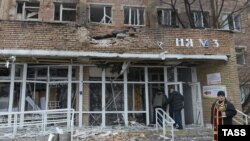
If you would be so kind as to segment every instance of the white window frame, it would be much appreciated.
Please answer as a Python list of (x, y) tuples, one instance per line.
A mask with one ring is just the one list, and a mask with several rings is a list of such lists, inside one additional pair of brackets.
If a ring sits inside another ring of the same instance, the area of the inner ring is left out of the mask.
[[(15, 17), (18, 19), (16, 20), (25, 20), (34, 21), (38, 21), (39, 19), (40, 6), (40, 2), (38, 7), (30, 6), (26, 6), (26, 3), (39, 3), (37, 2), (25, 2), (27, 1), (22, 2), (18, 1), (20, 2), (17, 2), (17, 4), (22, 4), (20, 3), (24, 4), (22, 6), (22, 13), (20, 13), (21, 15), (20, 19), (19, 17)], [(37, 9), (37, 12), (38, 18), (30, 18), (26, 17), (26, 9)], [(17, 5), (16, 11), (16, 15), (18, 16), (19, 15), (18, 12), (18, 7)]]
[[(242, 30), (241, 29), (240, 14), (237, 15), (233, 14), (231, 15), (232, 17), (232, 21), (233, 19), (232, 23), (229, 23), (229, 19), (228, 16), (230, 16), (230, 14), (228, 13), (223, 13), (222, 16), (222, 29), (227, 30), (238, 31)], [(233, 26), (233, 29), (230, 29), (230, 26)], [(238, 30), (237, 26), (238, 24), (239, 28)], [(236, 19), (236, 17), (238, 22), (237, 24)], [(230, 25), (231, 24), (233, 25)]]
[[(191, 15), (193, 19), (194, 24), (195, 28), (208, 28), (206, 27), (205, 26), (204, 21), (204, 17), (203, 13), (208, 13), (209, 16), (209, 13), (205, 11), (201, 12), (203, 11), (191, 11)], [(201, 26), (198, 25), (201, 24)], [(202, 23), (197, 23), (200, 22)]]
[[(104, 4), (106, 5), (100, 4), (96, 4), (92, 3), (90, 4), (89, 5), (89, 21), (92, 23), (97, 23), (108, 24), (112, 24), (113, 22), (113, 17), (112, 19), (113, 16), (112, 7), (113, 9), (112, 5), (110, 5)], [(94, 7), (99, 7), (103, 8), (103, 13), (104, 15), (101, 21), (99, 22), (91, 21), (91, 9), (92, 5)], [(111, 15), (110, 16), (106, 14), (106, 9), (107, 7), (111, 7)], [(106, 21), (106, 18), (109, 18), (109, 21)]]
[[(245, 65), (246, 63), (245, 53), (246, 51), (246, 47), (236, 47), (235, 49), (236, 57), (236, 61), (237, 65)], [(238, 59), (237, 55), (238, 56), (242, 57), (242, 63), (238, 63), (237, 57)], [(236, 49), (240, 49), (241, 51), (242, 52), (237, 52)]]
[[(201, 27), (204, 27), (203, 14), (201, 14), (198, 12), (192, 12), (193, 14), (192, 15), (194, 20), (193, 23), (194, 21), (194, 26), (197, 27), (199, 27), (199, 24), (201, 24)], [(197, 22), (201, 22), (202, 23), (197, 23)], [(200, 15), (200, 16), (199, 17), (199, 15)]]
[[(145, 26), (145, 7), (131, 6), (124, 6), (123, 9), (124, 14), (123, 15), (125, 14), (125, 8), (129, 8), (129, 23), (127, 24), (124, 23), (124, 25), (133, 26)], [(137, 20), (137, 24), (132, 24), (131, 21), (132, 8), (136, 8), (136, 14)], [(139, 24), (141, 23), (140, 18), (140, 14), (139, 10), (141, 10), (138, 8), (142, 8), (143, 10), (143, 24)], [(124, 18), (125, 20), (125, 17)]]
[[(176, 17), (176, 22), (175, 20), (176, 24), (174, 25), (172, 22), (172, 13), (175, 12), (176, 12), (177, 15), (177, 11), (171, 10), (173, 9), (161, 8), (157, 8), (157, 18), (159, 18), (158, 15), (158, 11), (161, 11), (162, 15), (161, 23), (158, 23), (159, 25), (166, 26), (178, 26), (177, 19)], [(168, 13), (169, 19), (166, 24), (165, 21), (165, 11)]]
[[(64, 9), (63, 4), (67, 4), (65, 3), (54, 3), (54, 9), (53, 16), (53, 20), (57, 22), (74, 22), (77, 20), (73, 21), (63, 21), (62, 18), (63, 20), (63, 15), (62, 14), (64, 10), (69, 11), (75, 11), (75, 13), (77, 8), (76, 7), (76, 3), (69, 3), (71, 4), (75, 4), (75, 8), (65, 8)], [(60, 13), (59, 20), (55, 20), (55, 6), (56, 4), (60, 5), (60, 11), (59, 9)]]

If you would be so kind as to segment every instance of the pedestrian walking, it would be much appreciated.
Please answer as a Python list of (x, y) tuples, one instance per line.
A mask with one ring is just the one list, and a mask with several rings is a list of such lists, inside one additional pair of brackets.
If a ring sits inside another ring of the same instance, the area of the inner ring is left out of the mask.
[(174, 127), (177, 129), (183, 129), (182, 122), (181, 110), (183, 109), (184, 105), (183, 103), (184, 99), (180, 92), (176, 91), (173, 87), (171, 88), (170, 89), (170, 93), (168, 101), (169, 105), (173, 118), (175, 122)]

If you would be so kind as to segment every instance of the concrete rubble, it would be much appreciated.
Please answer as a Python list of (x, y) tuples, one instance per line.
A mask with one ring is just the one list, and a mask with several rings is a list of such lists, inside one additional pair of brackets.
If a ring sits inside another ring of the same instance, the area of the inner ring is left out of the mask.
[[(160, 141), (169, 140), (163, 138), (161, 129), (157, 130), (154, 126), (145, 126), (140, 124), (136, 122), (130, 122), (130, 125), (126, 127), (118, 125), (116, 126), (108, 126), (104, 128), (100, 127), (83, 127), (81, 128), (75, 126), (72, 139), (72, 141)], [(15, 139), (11, 138), (11, 134), (5, 134), (7, 139), (1, 139), (1, 141), (29, 141), (70, 141), (70, 132), (64, 132), (61, 127), (55, 127), (47, 130), (46, 133), (32, 132), (36, 129), (25, 128), (20, 133), (23, 135), (16, 138)], [(212, 128), (208, 126), (206, 127), (199, 127), (192, 125), (188, 125), (190, 126), (186, 126), (184, 130), (174, 130), (175, 137), (175, 141), (212, 141)], [(166, 131), (167, 136), (170, 141), (171, 135), (171, 130)]]

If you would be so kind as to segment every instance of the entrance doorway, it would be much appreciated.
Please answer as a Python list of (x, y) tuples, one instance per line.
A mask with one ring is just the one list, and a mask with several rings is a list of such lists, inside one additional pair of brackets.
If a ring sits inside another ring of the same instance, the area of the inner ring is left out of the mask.
[(193, 124), (203, 126), (203, 115), (201, 97), (200, 84), (199, 82), (193, 83), (174, 82), (166, 83), (167, 89), (168, 92), (170, 88), (173, 87), (183, 95), (184, 99), (184, 108), (182, 111), (182, 122), (184, 128), (186, 126), (184, 125), (188, 125)]

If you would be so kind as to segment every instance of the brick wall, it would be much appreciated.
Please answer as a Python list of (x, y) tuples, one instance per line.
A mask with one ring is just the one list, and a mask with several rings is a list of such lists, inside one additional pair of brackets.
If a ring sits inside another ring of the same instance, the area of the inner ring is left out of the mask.
[[(182, 29), (166, 28), (158, 29), (148, 29), (144, 28), (136, 31), (135, 36), (131, 37), (128, 36), (123, 39), (118, 39), (114, 38), (108, 40), (115, 41), (106, 46), (102, 46), (100, 42), (96, 44), (90, 43), (88, 31), (86, 28), (68, 24), (58, 23), (32, 22), (12, 21), (0, 21), (0, 49), (31, 49), (54, 50), (88, 51), (115, 52), (123, 53), (124, 52), (159, 53), (165, 51), (169, 53), (186, 54), (230, 54), (230, 50), (233, 46), (232, 35), (226, 32), (208, 30)], [(198, 39), (211, 39), (209, 40), (217, 39), (220, 45), (219, 47), (212, 47), (212, 43), (210, 40), (210, 44), (208, 48), (202, 47)], [(193, 40), (193, 47), (179, 46), (178, 48), (176, 45), (176, 38), (191, 39)], [(157, 44), (157, 42), (163, 42), (162, 50)]]
[[(220, 73), (221, 75), (222, 83), (220, 84), (225, 85), (226, 85), (227, 93), (227, 99), (232, 102), (235, 106), (235, 107), (241, 111), (242, 111), (242, 108), (240, 100), (240, 95), (238, 77), (238, 73), (237, 68), (235, 55), (234, 48), (231, 48), (231, 55), (228, 62), (224, 62), (208, 63), (201, 66), (197, 67), (197, 76), (198, 80), (201, 84), (201, 90), (203, 86), (207, 86), (207, 74), (216, 73)], [(202, 98), (203, 104), (203, 115), (205, 123), (210, 123), (210, 116), (212, 103), (217, 99), (215, 98), (203, 98), (205, 97)]]
[[(154, 0), (103, 0), (87, 0), (88, 3), (95, 3), (112, 4), (113, 22), (112, 26), (102, 25), (90, 25), (88, 29), (74, 24), (60, 23), (33, 22), (13, 21), (0, 21), (0, 49), (31, 49), (54, 50), (87, 51), (114, 52), (125, 52), (158, 53), (166, 51), (169, 53), (188, 54), (226, 54), (230, 56), (229, 61), (225, 62), (207, 63), (197, 68), (198, 78), (202, 86), (206, 86), (206, 75), (210, 73), (220, 72), (222, 77), (222, 83), (227, 86), (228, 98), (235, 104), (238, 109), (241, 109), (241, 105), (239, 100), (239, 96), (237, 68), (235, 61), (234, 44), (239, 45), (244, 45), (248, 46), (249, 31), (248, 28), (244, 28), (244, 33), (231, 33), (219, 31), (207, 30), (184, 29), (172, 28), (136, 28), (136, 32), (134, 37), (126, 37), (125, 40), (112, 38), (114, 42), (106, 47), (99, 44), (90, 43), (89, 37), (99, 35), (110, 33), (115, 29), (130, 29), (125, 27), (123, 23), (124, 19), (123, 10), (123, 5), (138, 6), (142, 6), (146, 8), (145, 18), (145, 22), (148, 27), (157, 27), (156, 18), (155, 7), (161, 7), (168, 6)], [(2, 0), (2, 3), (0, 11), (0, 18), (7, 20), (15, 20), (15, 0)], [(41, 5), (40, 20), (49, 22), (53, 21), (53, 5), (52, 0), (41, 0)], [(194, 42), (194, 47), (190, 48), (184, 47), (176, 47), (175, 38), (192, 38)], [(210, 47), (208, 48), (203, 48), (198, 41), (198, 39), (218, 39), (220, 46), (219, 48)], [(207, 99), (203, 98), (203, 105), (205, 121), (209, 122), (211, 104), (215, 99)], [(210, 4), (208, 3), (203, 7), (205, 11), (210, 11)], [(157, 40), (163, 42), (163, 49), (160, 49), (157, 44)], [(183, 5), (179, 5), (178, 10), (180, 13), (184, 13)], [(230, 7), (234, 4), (227, 4), (227, 10), (230, 11)], [(197, 9), (198, 5), (193, 5), (192, 9)], [(248, 27), (246, 24), (246, 26), (242, 23), (243, 26)], [(88, 121), (87, 117), (84, 121)], [(207, 0), (202, 2), (207, 3)]]

